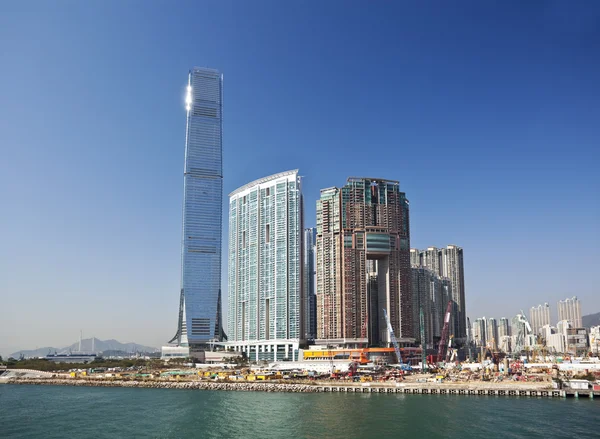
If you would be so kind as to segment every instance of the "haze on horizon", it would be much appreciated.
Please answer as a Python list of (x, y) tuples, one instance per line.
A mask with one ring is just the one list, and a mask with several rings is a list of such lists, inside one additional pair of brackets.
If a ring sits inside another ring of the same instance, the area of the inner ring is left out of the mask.
[[(224, 73), (224, 194), (262, 176), (297, 168), (304, 177), (305, 227), (315, 225), (315, 204), (321, 188), (343, 185), (348, 176), (372, 176), (398, 180), (411, 203), (411, 247), (458, 245), (464, 248), (467, 312), (470, 317), (506, 317), (548, 301), (556, 319), (556, 301), (578, 295), (584, 315), (600, 311), (596, 254), (600, 244), (600, 147), (600, 6), (597, 2), (483, 3), (477, 1), (374, 4), (350, 1), (283, 3), (269, 0), (258, 2), (84, 2), (56, 3), (28, 1), (5, 3), (0, 18), (0, 214), (0, 354), (46, 346), (62, 347), (77, 340), (81, 328), (85, 336), (160, 347), (175, 333), (179, 297), (183, 152), (185, 129), (184, 92), (188, 70), (195, 65), (215, 68)], [(227, 200), (224, 200), (223, 293), (226, 299)]]

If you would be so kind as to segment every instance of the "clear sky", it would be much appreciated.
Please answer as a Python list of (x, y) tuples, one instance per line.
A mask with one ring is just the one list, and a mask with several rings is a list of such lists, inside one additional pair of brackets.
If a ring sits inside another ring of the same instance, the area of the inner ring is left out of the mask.
[[(179, 298), (182, 184), (185, 125), (184, 92), (188, 69), (194, 65), (218, 68), (224, 75), (224, 194), (254, 179), (297, 167), (303, 175), (307, 226), (315, 224), (315, 204), (320, 188), (343, 185), (348, 176), (372, 176), (399, 180), (411, 203), (411, 245), (418, 248), (456, 244), (464, 248), (468, 316), (502, 317), (547, 301), (555, 313), (557, 300), (577, 294), (585, 314), (600, 311), (598, 264), (600, 201), (600, 3), (595, 1), (460, 2), (180, 1), (1, 2), (0, 28), (0, 354), (20, 348), (65, 345), (77, 340), (80, 328), (86, 335), (159, 346), (175, 333)], [(224, 251), (228, 231), (224, 220)]]

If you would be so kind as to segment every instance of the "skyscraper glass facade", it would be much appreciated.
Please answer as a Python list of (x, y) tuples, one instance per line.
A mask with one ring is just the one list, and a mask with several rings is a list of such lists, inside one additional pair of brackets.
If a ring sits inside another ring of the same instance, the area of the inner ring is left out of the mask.
[(173, 341), (177, 340), (178, 344), (202, 345), (213, 339), (222, 339), (222, 328), (220, 320), (220, 297), (222, 216), (222, 76), (217, 70), (202, 68), (194, 68), (189, 72), (186, 99), (187, 120), (185, 146), (183, 217), (181, 289), (180, 309), (178, 331)]
[(229, 204), (229, 241), (228, 286), (229, 309), (228, 322), (228, 341), (233, 348), (245, 352), (251, 360), (296, 359), (300, 341), (304, 338), (304, 317), (302, 283), (302, 237), (303, 233), (301, 181), (297, 170), (273, 175), (250, 183), (231, 193)]
[(303, 243), (304, 247), (303, 256), (304, 274), (304, 283), (303, 283), (305, 307), (305, 338), (311, 340), (316, 338), (316, 256), (315, 252), (316, 248), (316, 228), (307, 228), (304, 232), (304, 239)]

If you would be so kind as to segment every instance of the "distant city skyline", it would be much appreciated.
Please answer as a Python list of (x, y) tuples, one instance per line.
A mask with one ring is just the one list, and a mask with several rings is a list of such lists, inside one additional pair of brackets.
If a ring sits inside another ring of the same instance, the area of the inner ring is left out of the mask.
[[(250, 181), (288, 169), (302, 169), (306, 227), (316, 226), (316, 204), (321, 189), (341, 184), (350, 175), (382, 176), (401, 181), (411, 205), (411, 245), (418, 249), (455, 243), (465, 250), (466, 315), (506, 318), (548, 301), (554, 315), (558, 301), (577, 294), (584, 315), (600, 311), (600, 297), (595, 279), (595, 255), (600, 244), (599, 172), (600, 64), (596, 21), (600, 16), (600, 5), (585, 7), (580, 3), (463, 5), (407, 3), (366, 4), (331, 1), (319, 5), (319, 13), (302, 3), (208, 3), (200, 5), (145, 5), (142, 21), (138, 4), (80, 2), (68, 5), (14, 2), (3, 5), (0, 23), (3, 75), (0, 84), (0, 149), (0, 226), (0, 352), (69, 344), (77, 332), (159, 347), (176, 331), (181, 286), (182, 214), (182, 159), (185, 141), (187, 71), (194, 65), (215, 67), (224, 74), (223, 194), (227, 194)], [(226, 258), (221, 258), (221, 297), (227, 314)], [(228, 255), (226, 238), (217, 244)], [(224, 196), (222, 215), (228, 214)]]

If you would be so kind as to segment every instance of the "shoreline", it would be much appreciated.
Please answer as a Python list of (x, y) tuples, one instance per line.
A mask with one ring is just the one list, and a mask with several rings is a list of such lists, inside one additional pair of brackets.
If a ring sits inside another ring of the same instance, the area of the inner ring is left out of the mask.
[(252, 391), (275, 392), (300, 393), (314, 393), (319, 392), (317, 385), (310, 384), (255, 382), (218, 382), (196, 381), (128, 380), (103, 380), (58, 378), (53, 378), (49, 379), (45, 378), (38, 379), (34, 378), (11, 378), (5, 381), (5, 384), (30, 385), (47, 385), (70, 386), (101, 387), (148, 388), (161, 389), (213, 390), (236, 391)]
[(524, 397), (550, 398), (583, 397), (593, 399), (600, 396), (600, 392), (565, 389), (554, 389), (550, 386), (541, 384), (535, 385), (513, 385), (509, 383), (485, 384), (438, 384), (428, 385), (424, 384), (400, 383), (394, 384), (373, 383), (359, 385), (350, 383), (310, 383), (252, 382), (214, 382), (194, 380), (120, 380), (65, 378), (12, 378), (5, 380), (0, 380), (0, 383), (22, 385), (45, 385), (87, 387), (111, 387), (134, 388), (226, 391), (304, 393), (381, 393), (404, 394), (440, 395), (489, 396)]

